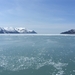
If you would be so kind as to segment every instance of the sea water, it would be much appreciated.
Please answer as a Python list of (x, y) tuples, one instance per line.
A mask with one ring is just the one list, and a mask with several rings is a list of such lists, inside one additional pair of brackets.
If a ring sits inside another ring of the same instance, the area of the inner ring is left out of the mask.
[(0, 35), (0, 75), (75, 75), (75, 36), (65, 35)]

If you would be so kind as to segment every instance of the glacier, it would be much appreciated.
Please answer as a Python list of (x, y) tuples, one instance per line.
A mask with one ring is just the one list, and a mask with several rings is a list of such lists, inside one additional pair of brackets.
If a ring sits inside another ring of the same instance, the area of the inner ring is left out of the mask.
[(0, 27), (0, 34), (35, 34), (37, 33), (33, 30), (29, 30), (23, 27), (15, 27), (17, 28), (11, 27)]

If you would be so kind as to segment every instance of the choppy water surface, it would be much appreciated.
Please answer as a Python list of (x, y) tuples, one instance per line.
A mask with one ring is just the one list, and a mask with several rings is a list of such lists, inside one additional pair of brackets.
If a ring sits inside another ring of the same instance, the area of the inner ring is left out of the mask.
[(57, 35), (53, 36), (49, 35), (42, 36), (38, 35), (39, 36), (35, 35), (21, 35), (23, 36), (19, 35), (0, 35), (0, 75), (75, 75), (75, 36), (61, 36)]

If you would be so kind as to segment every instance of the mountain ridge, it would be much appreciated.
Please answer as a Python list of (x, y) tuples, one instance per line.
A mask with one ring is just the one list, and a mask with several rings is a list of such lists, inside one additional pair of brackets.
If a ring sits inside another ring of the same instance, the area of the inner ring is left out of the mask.
[(22, 27), (14, 27), (16, 28), (12, 27), (0, 27), (0, 34), (35, 34), (37, 33), (33, 30), (27, 30), (26, 28)]
[(73, 29), (60, 33), (63, 34), (75, 34), (75, 29)]

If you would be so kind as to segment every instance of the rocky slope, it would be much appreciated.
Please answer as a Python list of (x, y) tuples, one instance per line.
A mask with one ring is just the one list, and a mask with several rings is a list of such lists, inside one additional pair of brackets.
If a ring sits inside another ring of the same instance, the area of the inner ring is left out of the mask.
[(73, 29), (60, 33), (63, 34), (75, 34), (75, 29)]

